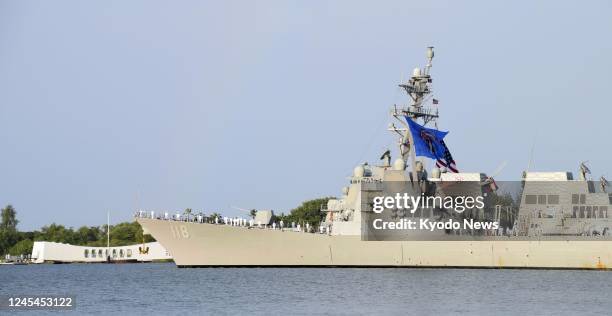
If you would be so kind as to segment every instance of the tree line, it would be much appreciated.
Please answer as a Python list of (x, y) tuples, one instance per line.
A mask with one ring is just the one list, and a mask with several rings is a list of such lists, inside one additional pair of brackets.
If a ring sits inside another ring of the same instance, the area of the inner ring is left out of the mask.
[(275, 221), (281, 222), (279, 221), (282, 220), (287, 228), (292, 222), (299, 224), (303, 226), (307, 223), (312, 227), (317, 227), (325, 217), (326, 213), (322, 212), (321, 209), (322, 206), (327, 206), (327, 202), (331, 199), (334, 199), (334, 197), (323, 197), (325, 198), (320, 198), (306, 201), (296, 208), (292, 209), (289, 214), (285, 215), (283, 212), (279, 215), (275, 215)]
[[(14, 255), (31, 254), (34, 241), (46, 241), (85, 246), (106, 246), (108, 229), (110, 229), (110, 246), (124, 246), (142, 242), (143, 238), (142, 227), (136, 222), (125, 222), (114, 225), (88, 226), (83, 226), (77, 229), (71, 227), (67, 227), (54, 223), (44, 226), (40, 230), (30, 231), (18, 231), (17, 226), (18, 222), (15, 209), (12, 205), (8, 205), (0, 211), (0, 253), (3, 256), (7, 254)], [(149, 235), (145, 235), (145, 242), (150, 242), (155, 240)]]

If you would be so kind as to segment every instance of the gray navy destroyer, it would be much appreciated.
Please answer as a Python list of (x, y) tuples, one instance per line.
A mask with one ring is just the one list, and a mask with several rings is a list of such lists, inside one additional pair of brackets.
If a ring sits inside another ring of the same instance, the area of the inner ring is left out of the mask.
[[(398, 138), (398, 157), (392, 161), (391, 151), (384, 152), (378, 165), (364, 163), (355, 167), (340, 198), (332, 199), (321, 209), (327, 214), (318, 227), (289, 225), (275, 221), (272, 211), (259, 211), (254, 219), (230, 218), (207, 218), (202, 216), (158, 214), (138, 211), (135, 218), (143, 227), (145, 233), (150, 234), (166, 248), (179, 267), (252, 266), (391, 267), (461, 267), (506, 268), (593, 269), (612, 269), (612, 223), (611, 216), (612, 194), (607, 192), (608, 182), (603, 176), (597, 181), (592, 180), (586, 163), (580, 163), (577, 180), (571, 172), (541, 172), (526, 170), (515, 183), (515, 201), (504, 203), (495, 202), (486, 208), (473, 209), (460, 214), (449, 213), (438, 208), (422, 209), (417, 215), (421, 218), (438, 219), (471, 219), (495, 221), (501, 225), (496, 229), (460, 229), (450, 233), (442, 231), (420, 237), (408, 234), (403, 239), (396, 236), (379, 235), (371, 229), (372, 207), (370, 197), (388, 189), (387, 183), (411, 184), (415, 194), (442, 195), (451, 193), (452, 184), (465, 184), (479, 195), (501, 196), (503, 183), (496, 183), (492, 176), (479, 172), (459, 172), (449, 152), (436, 160), (418, 156), (411, 124), (416, 123), (437, 129), (438, 109), (432, 93), (430, 72), (434, 55), (433, 46), (427, 49), (427, 64), (422, 68), (415, 68), (409, 80), (398, 85), (409, 95), (409, 105), (394, 105), (389, 113), (393, 121), (387, 129)], [(395, 212), (387, 215), (394, 220), (416, 216), (410, 213)], [(426, 171), (428, 162), (434, 167)], [(421, 133), (425, 140), (429, 135)]]

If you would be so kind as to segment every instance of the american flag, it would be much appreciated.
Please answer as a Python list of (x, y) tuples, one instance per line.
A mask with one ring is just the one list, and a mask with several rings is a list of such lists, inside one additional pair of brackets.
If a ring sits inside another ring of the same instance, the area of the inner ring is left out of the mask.
[(454, 173), (459, 173), (454, 160), (448, 148), (443, 140), (440, 140), (441, 145), (444, 147), (444, 151), (443, 158), (438, 158), (436, 162), (436, 166), (439, 168), (444, 167), (448, 169), (450, 171)]

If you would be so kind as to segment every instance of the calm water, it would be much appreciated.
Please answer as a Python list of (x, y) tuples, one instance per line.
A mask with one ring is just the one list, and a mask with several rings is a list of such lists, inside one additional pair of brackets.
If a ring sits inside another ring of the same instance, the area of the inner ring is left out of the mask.
[(499, 270), (453, 269), (305, 269), (222, 268), (212, 269), (177, 269), (174, 264), (129, 264), (123, 265), (74, 264), (58, 265), (0, 266), (0, 294), (77, 295), (77, 309), (71, 313), (100, 314), (114, 312), (133, 314), (183, 314), (197, 312), (208, 314), (326, 314), (461, 314), (465, 313), (480, 314), (502, 313), (507, 314), (587, 314), (610, 315), (612, 311), (612, 272), (594, 271)]

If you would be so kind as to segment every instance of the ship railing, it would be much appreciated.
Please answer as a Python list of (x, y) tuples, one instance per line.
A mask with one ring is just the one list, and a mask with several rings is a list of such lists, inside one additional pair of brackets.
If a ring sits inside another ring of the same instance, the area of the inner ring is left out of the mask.
[(206, 216), (201, 214), (192, 214), (188, 215), (184, 214), (170, 214), (167, 212), (161, 213), (157, 213), (153, 211), (149, 212), (141, 211), (137, 211), (134, 215), (135, 218), (146, 218), (159, 220), (178, 221), (186, 222), (203, 223), (210, 223), (214, 222), (214, 218), (210, 216)]
[(250, 221), (243, 218), (236, 218), (222, 217), (215, 218), (211, 216), (197, 215), (175, 214), (171, 217), (168, 213), (158, 214), (154, 212), (137, 211), (133, 216), (137, 218), (146, 218), (159, 220), (174, 221), (205, 224), (222, 225), (252, 229), (280, 230), (284, 232), (309, 233), (324, 234), (329, 234), (330, 228), (324, 222), (318, 226), (295, 225), (281, 226), (279, 222), (275, 222), (276, 225), (270, 224), (267, 225), (255, 223), (251, 220)]

